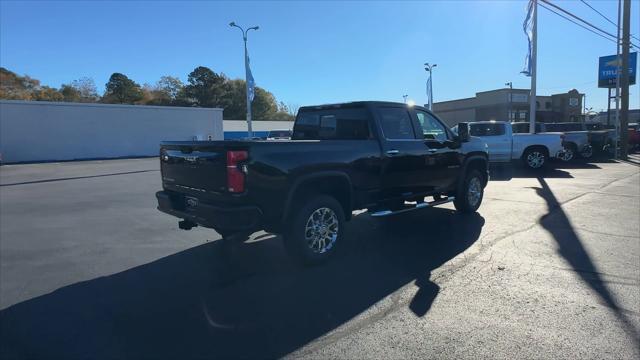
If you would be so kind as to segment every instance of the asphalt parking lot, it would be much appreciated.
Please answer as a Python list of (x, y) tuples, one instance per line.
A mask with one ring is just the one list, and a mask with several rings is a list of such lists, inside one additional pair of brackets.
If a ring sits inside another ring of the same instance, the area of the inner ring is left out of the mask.
[(639, 359), (640, 341), (640, 157), (628, 162), (579, 163), (547, 170), (542, 176), (507, 167), (495, 169), (478, 215), (457, 215), (449, 205), (384, 219), (358, 214), (348, 226), (348, 242), (331, 264), (310, 268), (298, 268), (286, 257), (279, 237), (261, 232), (240, 247), (232, 265), (224, 261), (218, 235), (209, 229), (178, 230), (176, 219), (156, 211), (154, 192), (161, 188), (157, 159), (141, 159), (2, 166), (0, 170), (0, 358), (273, 358), (588, 358)]

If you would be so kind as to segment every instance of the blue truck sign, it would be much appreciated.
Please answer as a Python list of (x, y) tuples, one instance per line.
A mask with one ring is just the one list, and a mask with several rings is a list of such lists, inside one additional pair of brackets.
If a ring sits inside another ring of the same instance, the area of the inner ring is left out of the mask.
[[(618, 60), (616, 55), (615, 55), (601, 57), (599, 58), (598, 87), (603, 88), (611, 88), (616, 86), (617, 68), (619, 61), (620, 67), (622, 62), (622, 55)], [(629, 85), (633, 85), (636, 84), (637, 53), (637, 52), (629, 53)]]

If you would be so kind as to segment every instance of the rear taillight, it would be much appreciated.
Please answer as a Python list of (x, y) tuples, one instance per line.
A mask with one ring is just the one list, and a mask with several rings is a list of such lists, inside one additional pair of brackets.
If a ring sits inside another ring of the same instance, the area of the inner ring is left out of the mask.
[(241, 162), (248, 159), (248, 151), (227, 151), (227, 190), (232, 193), (240, 193), (244, 192), (245, 182), (245, 174), (241, 167)]

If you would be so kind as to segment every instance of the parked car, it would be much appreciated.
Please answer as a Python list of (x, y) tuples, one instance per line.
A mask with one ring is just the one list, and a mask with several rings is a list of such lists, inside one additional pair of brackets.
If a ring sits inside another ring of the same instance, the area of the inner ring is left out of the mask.
[(269, 132), (266, 139), (269, 140), (286, 140), (291, 139), (292, 134), (292, 130), (284, 129), (280, 129), (278, 130), (273, 130), (269, 131)]
[(475, 212), (480, 205), (488, 178), (488, 157), (486, 144), (477, 138), (469, 137), (466, 124), (460, 124), (459, 135), (454, 135), (434, 114), (422, 107), (390, 102), (355, 102), (331, 105), (301, 107), (297, 115), (291, 140), (275, 141), (162, 142), (160, 152), (163, 191), (156, 193), (159, 210), (182, 219), (179, 228), (188, 229), (198, 225), (215, 229), (229, 243), (259, 229), (282, 235), (289, 253), (306, 264), (315, 264), (327, 260), (344, 240), (345, 225), (354, 210), (367, 209), (371, 216), (386, 216), (452, 201), (460, 212)]
[[(487, 143), (489, 151), (489, 162), (508, 162), (519, 159), (523, 161), (526, 166), (532, 169), (539, 169), (545, 166), (550, 157), (562, 158), (564, 150), (562, 144), (565, 135), (561, 133), (527, 134), (514, 134), (510, 123), (499, 121), (484, 121), (482, 122), (473, 122), (469, 123), (469, 132), (471, 136), (479, 137)], [(455, 133), (457, 130), (457, 126), (452, 129)]]
[[(589, 131), (587, 131), (582, 123), (571, 122), (563, 123), (538, 123), (536, 125), (536, 133), (561, 132), (565, 134), (565, 138), (563, 144), (564, 150), (562, 160), (569, 161), (578, 156), (589, 159), (593, 156), (593, 149), (590, 143)], [(513, 132), (519, 134), (529, 133), (529, 128), (530, 124), (527, 122), (517, 122), (512, 124)]]

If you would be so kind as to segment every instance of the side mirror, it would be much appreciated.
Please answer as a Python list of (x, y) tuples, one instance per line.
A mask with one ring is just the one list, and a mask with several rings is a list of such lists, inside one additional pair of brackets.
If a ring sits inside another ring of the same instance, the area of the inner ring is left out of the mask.
[(470, 140), (469, 129), (469, 124), (464, 122), (462, 122), (457, 125), (457, 128), (458, 138), (460, 142), (467, 142)]

